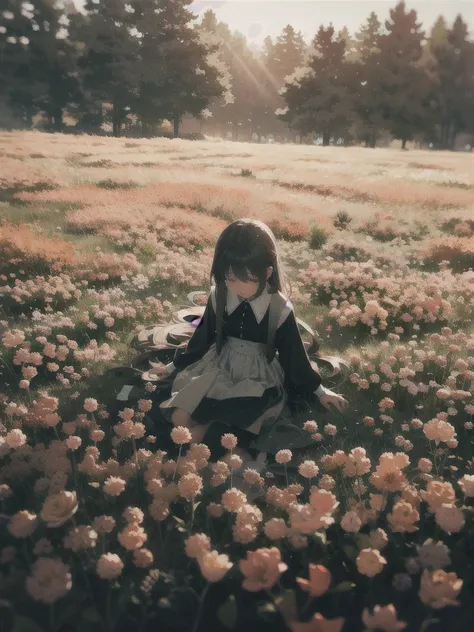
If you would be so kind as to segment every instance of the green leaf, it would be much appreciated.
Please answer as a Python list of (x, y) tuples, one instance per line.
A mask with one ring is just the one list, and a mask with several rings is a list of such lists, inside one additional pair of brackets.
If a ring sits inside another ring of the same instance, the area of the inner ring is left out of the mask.
[(225, 603), (218, 609), (217, 614), (219, 621), (225, 626), (230, 629), (234, 628), (237, 618), (237, 607), (235, 597), (231, 594)]
[(64, 602), (55, 606), (54, 619), (54, 629), (57, 630), (61, 629), (65, 624), (69, 623), (73, 619), (77, 619), (79, 615), (80, 609), (80, 604), (76, 603), (65, 603)]
[(296, 599), (296, 595), (295, 591), (291, 589), (287, 589), (280, 595), (274, 600), (280, 613), (288, 620), (296, 620), (298, 617)]
[(319, 531), (314, 533), (314, 537), (320, 540), (323, 545), (326, 545), (327, 543), (327, 536), (325, 531)]
[(37, 625), (32, 619), (26, 617), (20, 616), (16, 616), (14, 624), (13, 632), (43, 632), (42, 628)]
[(94, 607), (89, 607), (82, 611), (82, 616), (85, 620), (93, 623), (98, 622), (102, 619), (101, 618), (97, 611)]
[(420, 632), (426, 632), (427, 629), (433, 624), (439, 623), (440, 620), (435, 618), (429, 618), (424, 621), (423, 621), (422, 625), (420, 629)]
[(343, 550), (346, 555), (349, 559), (354, 560), (356, 559), (358, 555), (358, 551), (356, 547), (346, 545), (346, 546), (343, 547)]
[(351, 582), (347, 581), (343, 582), (342, 582), (330, 591), (331, 594), (336, 594), (338, 593), (347, 592), (351, 590), (355, 587), (355, 584)]

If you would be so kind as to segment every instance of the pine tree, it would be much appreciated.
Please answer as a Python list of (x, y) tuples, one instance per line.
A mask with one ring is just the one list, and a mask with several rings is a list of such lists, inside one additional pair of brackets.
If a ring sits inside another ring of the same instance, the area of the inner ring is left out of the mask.
[(91, 0), (86, 0), (85, 7), (86, 14), (71, 15), (70, 35), (79, 52), (78, 63), (81, 81), (88, 98), (86, 106), (88, 110), (95, 108), (100, 113), (91, 119), (101, 123), (103, 104), (111, 104), (113, 136), (120, 136), (123, 125), (135, 98), (138, 81), (139, 42), (141, 35), (133, 26), (133, 14), (121, 0), (101, 0), (99, 4)]
[(204, 14), (202, 21), (198, 26), (198, 30), (200, 39), (206, 47), (212, 48), (213, 52), (208, 55), (207, 59), (208, 63), (216, 69), (218, 73), (220, 83), (223, 90), (220, 95), (210, 99), (208, 106), (204, 112), (206, 117), (216, 125), (225, 124), (229, 115), (229, 107), (234, 101), (234, 96), (232, 90), (232, 78), (229, 67), (229, 61), (231, 57), (231, 53), (229, 43), (231, 36), (228, 26), (218, 22), (216, 15), (212, 10), (208, 10)]
[(355, 130), (357, 136), (365, 141), (366, 146), (375, 148), (378, 134), (384, 125), (383, 115), (381, 110), (383, 99), (383, 88), (382, 81), (384, 69), (380, 57), (379, 41), (381, 36), (381, 24), (376, 15), (373, 11), (366, 22), (355, 36), (355, 50), (353, 68), (353, 81), (354, 109), (356, 116)]
[(0, 76), (4, 87), (2, 91), (4, 97), (27, 126), (31, 128), (33, 116), (42, 111), (46, 113), (54, 129), (58, 130), (62, 128), (64, 108), (72, 101), (79, 98), (78, 82), (75, 76), (74, 50), (66, 38), (68, 19), (63, 13), (62, 8), (46, 0), (37, 0), (34, 5), (15, 0), (5, 0), (7, 9), (0, 14), (0, 53), (2, 61), (0, 65)]
[(413, 10), (406, 12), (405, 1), (400, 1), (395, 8), (390, 10), (390, 20), (386, 20), (385, 27), (387, 32), (379, 38), (380, 58), (380, 63), (383, 69), (381, 80), (382, 99), (381, 108), (386, 125), (394, 137), (400, 139), (404, 149), (407, 141), (424, 129), (426, 122), (424, 106), (428, 89), (428, 84), (426, 74), (420, 64), (424, 34), (417, 20), (417, 13)]
[(296, 32), (292, 26), (288, 24), (277, 38), (273, 48), (271, 57), (268, 58), (269, 64), (269, 69), (280, 85), (279, 87), (283, 87), (285, 77), (292, 74), (296, 68), (303, 65), (306, 46), (301, 32)]
[(333, 26), (326, 28), (321, 26), (312, 43), (313, 53), (306, 68), (297, 69), (293, 75), (286, 84), (283, 93), (287, 106), (287, 111), (281, 115), (282, 119), (288, 121), (291, 126), (304, 134), (313, 133), (321, 134), (323, 139), (323, 145), (328, 145), (332, 136), (338, 134), (344, 134), (349, 127), (352, 112), (349, 79), (349, 65), (345, 60), (345, 41), (336, 39)]
[(219, 71), (209, 62), (208, 57), (216, 51), (217, 47), (201, 40), (199, 29), (194, 28), (190, 23), (195, 16), (189, 9), (192, 0), (135, 0), (135, 27), (140, 35), (139, 65), (141, 118), (149, 121), (153, 118), (165, 118), (173, 122), (174, 137), (178, 137), (180, 123), (186, 112), (198, 117), (213, 97), (220, 96), (224, 90), (219, 80)]
[(452, 116), (453, 120), (450, 147), (454, 146), (456, 135), (462, 131), (469, 131), (474, 132), (474, 43), (469, 40), (468, 27), (460, 15), (458, 15), (448, 33), (448, 42), (451, 48), (452, 68), (452, 95), (457, 95), (456, 103), (452, 103)]
[(375, 12), (371, 12), (366, 22), (355, 35), (355, 41), (354, 45), (357, 54), (356, 61), (359, 61), (364, 64), (368, 61), (373, 54), (380, 52), (379, 47), (379, 41), (381, 34), (381, 24)]
[(337, 34), (338, 41), (343, 41), (345, 44), (345, 56), (348, 61), (352, 61), (355, 57), (356, 53), (356, 43), (350, 34), (348, 29), (345, 25)]
[(472, 119), (474, 107), (474, 89), (473, 60), (474, 52), (473, 45), (468, 39), (468, 33), (467, 26), (459, 15), (450, 30), (443, 17), (438, 18), (432, 29), (423, 53), (423, 66), (430, 81), (430, 90), (427, 108), (432, 126), (430, 140), (435, 140), (436, 145), (442, 148), (453, 149), (457, 135), (461, 132), (472, 129)]

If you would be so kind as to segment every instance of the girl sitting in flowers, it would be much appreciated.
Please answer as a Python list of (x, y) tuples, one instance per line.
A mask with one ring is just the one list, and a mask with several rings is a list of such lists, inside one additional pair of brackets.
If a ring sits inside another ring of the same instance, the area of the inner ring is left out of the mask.
[[(333, 406), (340, 411), (348, 404), (343, 397), (322, 386), (321, 378), (310, 362), (299, 331), (292, 304), (284, 294), (284, 281), (276, 240), (271, 230), (262, 222), (250, 219), (241, 219), (230, 224), (222, 233), (217, 242), (210, 277), (214, 281), (203, 316), (187, 346), (178, 348), (172, 363), (155, 367), (152, 372), (163, 375), (179, 371), (172, 384), (171, 398), (160, 405), (164, 415), (175, 426), (185, 426), (191, 433), (193, 442), (200, 443), (206, 434), (206, 442), (212, 451), (209, 428), (214, 427), (213, 435), (215, 439), (231, 429), (241, 442), (264, 453), (268, 447), (265, 437), (281, 416), (289, 395), (296, 391), (316, 395), (326, 408)], [(289, 447), (283, 431), (279, 437), (285, 447)], [(291, 426), (291, 420), (279, 429)], [(252, 436), (253, 442), (242, 440)]]

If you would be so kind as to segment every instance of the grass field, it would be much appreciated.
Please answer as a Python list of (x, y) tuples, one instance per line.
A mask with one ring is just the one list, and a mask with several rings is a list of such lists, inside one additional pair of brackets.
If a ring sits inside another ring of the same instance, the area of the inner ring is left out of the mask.
[[(232, 143), (227, 141), (137, 140), (22, 133), (0, 133), (0, 420), (0, 483), (3, 487), (2, 515), (9, 518), (4, 558), (5, 595), (16, 604), (26, 575), (54, 572), (30, 564), (52, 556), (43, 541), (44, 556), (37, 552), (38, 540), (47, 538), (53, 552), (72, 569), (72, 588), (60, 583), (52, 602), (44, 599), (44, 584), (27, 584), (26, 593), (35, 601), (33, 621), (43, 622), (43, 604), (66, 602), (81, 608), (77, 594), (84, 581), (77, 568), (82, 565), (93, 577), (109, 578), (106, 554), (118, 555), (124, 563), (117, 586), (107, 585), (118, 605), (126, 580), (144, 604), (140, 584), (150, 568), (173, 573), (179, 585), (191, 572), (194, 594), (201, 595), (200, 574), (179, 563), (183, 538), (199, 530), (211, 537), (212, 548), (229, 555), (238, 585), (246, 573), (238, 563), (248, 550), (277, 545), (278, 555), (299, 559), (288, 586), (299, 595), (294, 572), (306, 577), (308, 561), (326, 566), (333, 575), (333, 588), (305, 612), (280, 608), (285, 624), (293, 630), (313, 612), (346, 619), (345, 630), (402, 628), (360, 625), (362, 609), (393, 603), (410, 632), (432, 618), (454, 616), (449, 605), (458, 599), (456, 630), (469, 629), (471, 618), (473, 514), (474, 326), (474, 155), (459, 153)], [(250, 216), (267, 222), (278, 238), (296, 312), (317, 331), (323, 352), (341, 354), (351, 367), (342, 378), (327, 382), (350, 399), (351, 406), (345, 414), (326, 413), (314, 432), (314, 448), (305, 458), (315, 460), (319, 473), (306, 479), (303, 468), (294, 487), (268, 480), (260, 519), (209, 526), (208, 502), (225, 503), (221, 497), (230, 484), (227, 475), (215, 486), (192, 449), (177, 463), (158, 464), (155, 440), (141, 429), (150, 401), (143, 398), (127, 423), (108, 412), (124, 382), (103, 382), (104, 369), (132, 362), (131, 337), (142, 327), (167, 319), (192, 289), (208, 290), (214, 242), (229, 220)], [(141, 507), (148, 541), (121, 536), (121, 512), (129, 505)], [(417, 549), (430, 538), (447, 546), (449, 563), (428, 562)], [(59, 526), (48, 530), (47, 499), (62, 492)], [(119, 621), (97, 607), (96, 629), (121, 630)], [(205, 487), (194, 495), (176, 484), (176, 475), (203, 480)], [(164, 563), (159, 537), (170, 532), (177, 557)], [(340, 505), (324, 512), (318, 504), (318, 490), (331, 490)], [(107, 535), (97, 518), (105, 513), (118, 522), (113, 535)], [(80, 503), (73, 526), (68, 513), (65, 489)], [(321, 516), (337, 521), (324, 547), (316, 534), (328, 528)], [(117, 497), (110, 493), (110, 476), (122, 479), (126, 489)], [(188, 505), (201, 497), (205, 499), (189, 524)], [(389, 544), (377, 545), (376, 529), (383, 529)], [(197, 566), (208, 580), (206, 561), (199, 557)], [(284, 521), (280, 537), (274, 537), (276, 519)], [(347, 601), (335, 587), (349, 583)], [(456, 576), (440, 575), (442, 567)], [(161, 480), (153, 490), (149, 480)]]

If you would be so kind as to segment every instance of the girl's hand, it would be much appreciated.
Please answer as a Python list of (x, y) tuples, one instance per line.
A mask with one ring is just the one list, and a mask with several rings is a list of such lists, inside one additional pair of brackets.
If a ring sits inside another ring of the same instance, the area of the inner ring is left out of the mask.
[(331, 410), (331, 405), (335, 407), (340, 413), (347, 407), (349, 402), (342, 396), (338, 394), (333, 393), (331, 394), (325, 394), (320, 397), (320, 401), (322, 405), (329, 410)]

